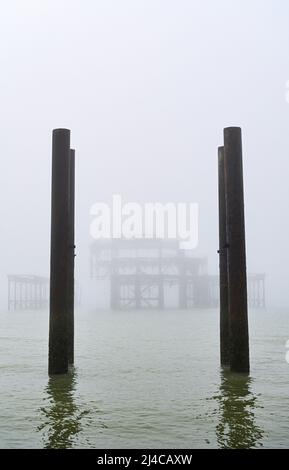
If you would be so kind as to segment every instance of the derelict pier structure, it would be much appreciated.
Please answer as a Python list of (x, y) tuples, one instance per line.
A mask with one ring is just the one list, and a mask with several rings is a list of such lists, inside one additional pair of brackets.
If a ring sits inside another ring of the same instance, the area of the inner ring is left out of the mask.
[[(110, 306), (112, 310), (133, 309), (167, 309), (170, 288), (174, 288), (178, 298), (177, 308), (181, 309), (198, 308), (213, 308), (219, 306), (219, 278), (208, 274), (207, 259), (202, 257), (193, 257), (191, 252), (187, 250), (180, 250), (178, 240), (148, 239), (114, 239), (96, 241), (91, 245), (90, 260), (90, 275), (93, 280), (110, 280)], [(254, 288), (248, 291), (254, 293), (254, 307), (265, 307), (265, 279), (263, 275), (254, 276)], [(251, 275), (248, 279), (249, 287), (251, 284)]]

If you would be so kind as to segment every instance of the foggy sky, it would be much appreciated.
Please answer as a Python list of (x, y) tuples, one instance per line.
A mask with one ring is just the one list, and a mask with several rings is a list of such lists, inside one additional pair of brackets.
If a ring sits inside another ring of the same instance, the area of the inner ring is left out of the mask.
[(196, 254), (208, 255), (211, 274), (218, 272), (217, 146), (222, 144), (222, 129), (227, 126), (242, 126), (243, 132), (248, 272), (266, 272), (268, 301), (273, 305), (289, 305), (289, 233), (288, 212), (289, 190), (289, 104), (286, 100), (286, 83), (289, 79), (289, 3), (283, 0), (10, 0), (1, 4), (0, 27), (1, 85), (0, 89), (1, 123), (0, 220), (0, 307), (5, 308), (7, 304), (7, 273), (49, 275), (51, 152), (51, 132), (54, 127), (69, 127), (72, 131), (72, 145), (76, 150), (76, 208), (77, 278), (85, 284), (88, 273), (89, 215), (90, 206), (97, 201), (110, 202), (112, 194), (119, 193), (129, 202), (197, 202), (200, 206), (200, 242)]

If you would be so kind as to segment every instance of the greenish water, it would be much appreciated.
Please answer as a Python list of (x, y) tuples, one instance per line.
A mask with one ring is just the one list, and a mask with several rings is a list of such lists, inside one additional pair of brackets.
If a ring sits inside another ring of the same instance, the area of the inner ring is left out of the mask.
[(0, 317), (0, 375), (1, 379), (0, 402), (0, 448), (229, 448), (285, 448), (289, 446), (289, 364), (285, 361), (286, 343), (289, 338), (288, 311), (279, 311), (254, 311), (250, 313), (251, 347), (251, 360), (252, 368), (250, 377), (232, 374), (219, 369), (218, 316), (217, 311), (121, 312), (78, 312), (76, 316), (76, 367), (69, 375), (48, 379), (47, 373), (48, 312), (1, 312)]

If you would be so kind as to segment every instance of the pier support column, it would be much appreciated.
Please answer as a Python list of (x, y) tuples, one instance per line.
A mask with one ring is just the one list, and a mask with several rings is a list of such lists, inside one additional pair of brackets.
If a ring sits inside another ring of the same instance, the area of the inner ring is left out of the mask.
[(69, 277), (69, 171), (70, 149), (70, 131), (66, 129), (55, 129), (53, 133), (52, 156), (52, 188), (51, 211), (51, 248), (50, 271), (50, 315), (49, 338), (49, 359), (48, 370), (50, 375), (67, 373), (68, 369), (68, 347), (67, 343), (68, 323), (68, 299)]
[(225, 177), (224, 154), (224, 147), (219, 147), (218, 152), (218, 161), (219, 203), (219, 278), (220, 300), (220, 360), (222, 366), (230, 366), (230, 339), (228, 293), (228, 268), (227, 263), (228, 259), (227, 254), (227, 224), (226, 209), (225, 186)]
[(75, 246), (75, 150), (70, 150), (69, 171), (69, 270), (68, 293), (68, 364), (74, 364), (74, 268)]
[(247, 296), (246, 257), (245, 234), (244, 200), (243, 179), (242, 146), (241, 128), (232, 127), (224, 129), (224, 151), (225, 173), (226, 201), (227, 227), (228, 255), (228, 274), (229, 296), (230, 340), (230, 362), (231, 370), (235, 372), (249, 373), (249, 338), (248, 329)]

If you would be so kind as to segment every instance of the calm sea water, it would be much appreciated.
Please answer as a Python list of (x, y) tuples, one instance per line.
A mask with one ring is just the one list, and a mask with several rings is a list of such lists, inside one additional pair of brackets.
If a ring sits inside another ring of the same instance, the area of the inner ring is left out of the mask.
[(252, 370), (250, 377), (235, 375), (219, 369), (218, 316), (217, 311), (117, 312), (78, 312), (76, 316), (76, 367), (69, 375), (47, 379), (48, 312), (1, 312), (0, 317), (0, 381), (0, 448), (246, 448), (285, 448), (289, 446), (289, 364), (285, 361), (286, 345), (289, 335), (288, 311), (251, 311), (250, 316)]

